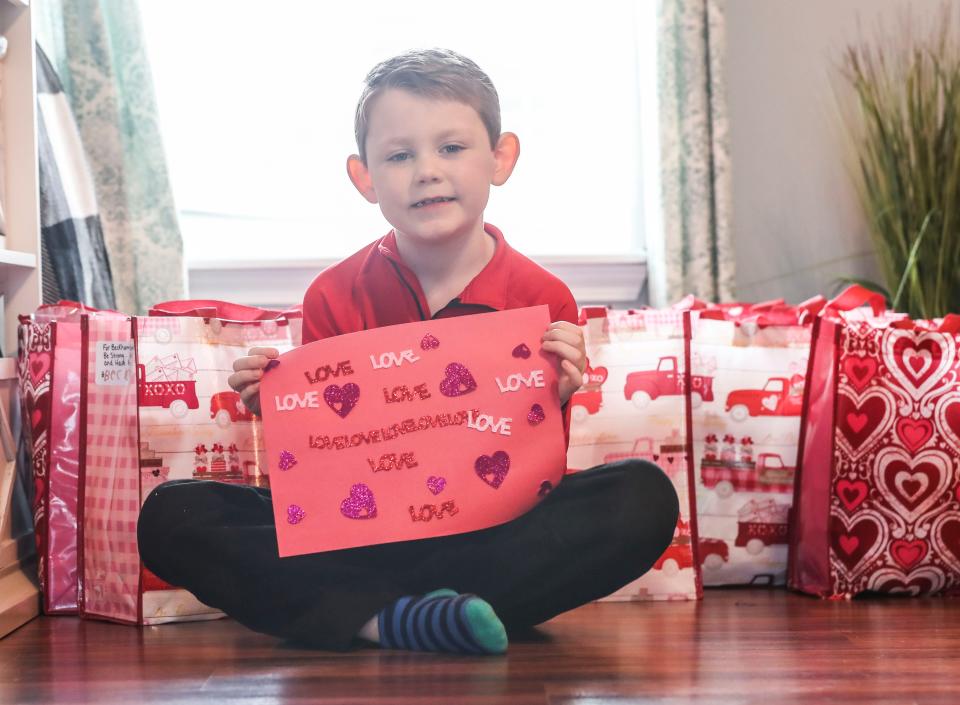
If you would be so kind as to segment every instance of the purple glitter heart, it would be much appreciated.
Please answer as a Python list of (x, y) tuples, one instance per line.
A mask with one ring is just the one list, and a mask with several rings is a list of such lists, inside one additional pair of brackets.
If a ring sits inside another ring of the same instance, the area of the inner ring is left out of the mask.
[(474, 391), (477, 387), (476, 382), (469, 370), (462, 364), (454, 362), (449, 364), (445, 369), (445, 377), (440, 384), (440, 390), (443, 395), (450, 397), (454, 397), (466, 394)]
[(293, 504), (288, 506), (288, 515), (287, 519), (289, 523), (294, 525), (300, 523), (305, 517), (305, 512), (300, 506)]
[(375, 499), (372, 490), (366, 485), (362, 483), (352, 485), (350, 492), (350, 496), (341, 501), (340, 510), (345, 517), (352, 519), (371, 519), (377, 517), (377, 509)]
[(515, 347), (512, 351), (512, 356), (516, 358), (521, 358), (526, 359), (531, 356), (531, 352), (527, 345), (522, 343)]
[(533, 404), (527, 416), (527, 420), (530, 425), (536, 426), (545, 420), (545, 414), (544, 410), (540, 404)]
[(294, 455), (288, 450), (283, 450), (280, 454), (278, 465), (279, 469), (283, 471), (287, 471), (297, 464), (297, 461)]
[(420, 345), (422, 350), (429, 350), (438, 348), (440, 346), (440, 342), (434, 335), (427, 333), (422, 339)]
[(333, 411), (343, 418), (345, 418), (355, 406), (360, 396), (360, 389), (358, 385), (354, 383), (348, 383), (341, 387), (335, 384), (328, 385), (324, 391), (324, 400)]
[(431, 476), (427, 478), (426, 483), (428, 490), (434, 495), (440, 494), (446, 486), (446, 481), (444, 477)]
[(553, 488), (552, 482), (548, 481), (543, 481), (540, 486), (538, 493), (538, 496), (543, 497), (547, 495)]
[(270, 371), (280, 365), (280, 361), (277, 359), (271, 359), (264, 368), (264, 372)]
[(496, 490), (500, 487), (509, 471), (510, 461), (509, 455), (503, 451), (497, 451), (491, 456), (483, 455), (477, 458), (475, 462), (475, 471), (479, 478)]

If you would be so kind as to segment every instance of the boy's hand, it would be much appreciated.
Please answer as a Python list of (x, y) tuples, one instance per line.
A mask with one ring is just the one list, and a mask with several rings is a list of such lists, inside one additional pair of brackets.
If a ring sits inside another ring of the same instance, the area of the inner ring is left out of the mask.
[(234, 373), (228, 379), (228, 383), (232, 389), (240, 394), (242, 400), (248, 409), (255, 414), (260, 415), (260, 409), (259, 386), (266, 366), (272, 359), (276, 359), (279, 355), (279, 351), (274, 348), (250, 348), (247, 356), (236, 359), (233, 364)]
[(585, 345), (583, 333), (580, 327), (565, 321), (558, 321), (550, 324), (542, 339), (542, 350), (556, 354), (561, 360), (559, 383), (559, 393), (561, 405), (566, 404), (572, 394), (578, 390), (582, 384), (586, 361)]

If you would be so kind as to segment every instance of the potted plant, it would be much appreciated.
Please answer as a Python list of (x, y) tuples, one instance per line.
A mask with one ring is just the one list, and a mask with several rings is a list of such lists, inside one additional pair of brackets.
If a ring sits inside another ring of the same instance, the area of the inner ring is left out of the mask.
[(842, 74), (852, 96), (844, 111), (855, 146), (858, 187), (880, 263), (884, 284), (861, 282), (883, 292), (893, 308), (919, 318), (932, 318), (960, 312), (960, 51), (952, 9), (944, 4), (936, 28), (923, 38), (915, 37), (908, 17), (895, 35), (885, 35), (881, 26), (873, 42), (863, 41), (847, 47), (843, 57)]

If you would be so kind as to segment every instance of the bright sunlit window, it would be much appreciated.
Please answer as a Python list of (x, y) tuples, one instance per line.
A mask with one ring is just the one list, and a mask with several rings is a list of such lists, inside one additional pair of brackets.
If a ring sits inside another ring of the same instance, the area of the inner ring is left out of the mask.
[(654, 43), (655, 1), (535, 2), (488, 0), (478, 5), (373, 0), (357, 3), (321, 3), (314, 0), (150, 2), (141, 3), (163, 134), (188, 263), (340, 257), (351, 253), (390, 230), (377, 208), (364, 201), (346, 178), (345, 158), (354, 151), (353, 114), (364, 76), (376, 62), (411, 48), (445, 46), (472, 58), (490, 75), (500, 95), (503, 129), (519, 134), (522, 154), (510, 182), (492, 192), (485, 219), (501, 228), (512, 245), (528, 255), (637, 255), (643, 252), (643, 233), (657, 207)]

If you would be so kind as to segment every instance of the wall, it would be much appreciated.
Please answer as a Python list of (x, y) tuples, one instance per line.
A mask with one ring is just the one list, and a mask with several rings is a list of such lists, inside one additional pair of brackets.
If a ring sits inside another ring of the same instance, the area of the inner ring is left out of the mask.
[(870, 37), (879, 20), (892, 31), (908, 7), (925, 27), (938, 17), (943, 0), (727, 0), (727, 61), (738, 298), (761, 300), (781, 296), (795, 302), (817, 293), (831, 294), (839, 276), (879, 278), (874, 255), (851, 175), (849, 140), (844, 133), (833, 86), (843, 87), (838, 70), (844, 47), (862, 35)]

